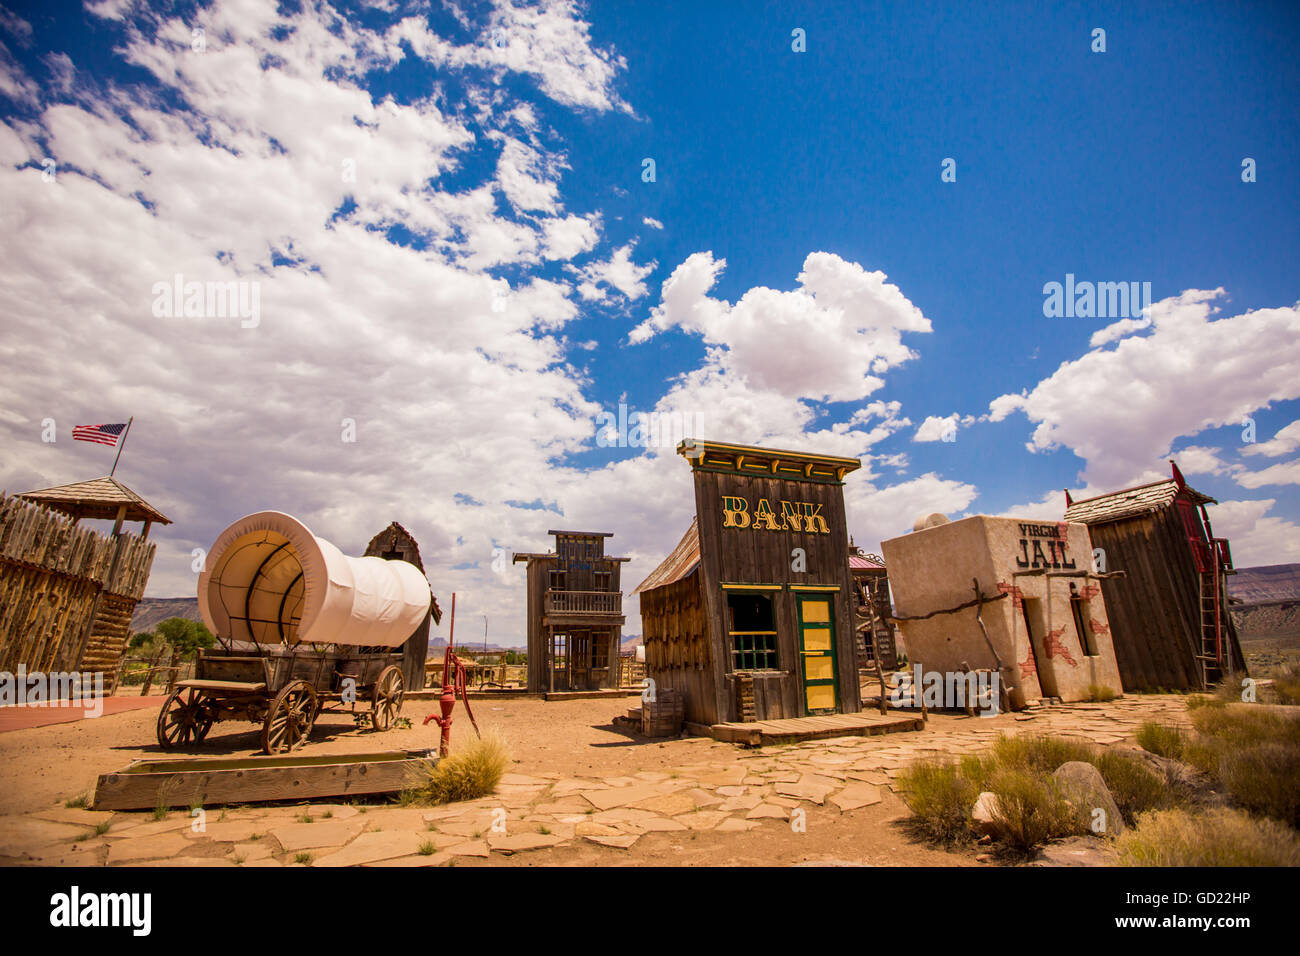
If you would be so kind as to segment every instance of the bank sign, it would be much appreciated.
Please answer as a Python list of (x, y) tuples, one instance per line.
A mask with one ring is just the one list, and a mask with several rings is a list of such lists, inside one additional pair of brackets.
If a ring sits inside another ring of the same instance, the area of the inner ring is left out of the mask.
[(777, 500), (775, 509), (767, 498), (760, 498), (752, 509), (747, 499), (739, 496), (721, 496), (721, 503), (724, 528), (798, 532), (812, 534), (830, 534), (830, 528), (821, 513), (823, 505), (819, 503)]

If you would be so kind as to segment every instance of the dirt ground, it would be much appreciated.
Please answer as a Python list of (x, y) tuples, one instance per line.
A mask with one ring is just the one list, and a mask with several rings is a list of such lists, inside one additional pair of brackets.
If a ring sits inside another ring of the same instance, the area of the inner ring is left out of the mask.
[[(845, 810), (830, 802), (805, 801), (806, 831), (801, 832), (784, 820), (763, 820), (748, 830), (723, 832), (707, 828), (643, 833), (630, 849), (619, 849), (578, 838), (529, 851), (457, 858), (454, 865), (791, 865), (815, 863), (874, 865), (982, 865), (973, 851), (945, 852), (913, 841), (900, 824), (908, 817), (904, 803), (882, 777), (878, 802)], [(519, 777), (576, 778), (659, 778), (726, 774), (753, 762), (755, 751), (702, 738), (648, 740), (611, 723), (637, 700), (630, 698), (552, 702), (530, 699), (472, 701), (481, 728), (501, 731), (515, 759), (509, 773)], [(92, 791), (99, 773), (121, 769), (134, 760), (163, 756), (154, 739), (156, 712), (151, 709), (0, 734), (0, 829), (32, 814), (64, 813), (64, 802)], [(976, 747), (998, 733), (1085, 727), (1103, 744), (1128, 738), (1138, 722), (1152, 714), (1152, 700), (1136, 704), (1074, 705), (1040, 720), (1009, 714), (991, 718), (933, 715), (924, 731), (852, 739), (852, 747), (887, 751), (891, 767), (915, 755)], [(437, 708), (436, 700), (409, 700), (403, 711), (414, 726), (380, 733), (356, 729), (349, 715), (322, 714), (307, 749), (313, 755), (437, 747), (439, 732), (436, 724), (422, 725), (423, 717)], [(164, 753), (168, 756), (253, 756), (259, 752), (257, 728), (250, 724), (219, 723), (203, 746)], [(799, 759), (834, 761), (846, 738), (799, 745)], [(474, 733), (458, 702), (452, 744)], [(246, 808), (236, 812), (243, 816), (283, 819), (285, 808)], [(764, 748), (765, 755), (790, 748)], [(144, 821), (151, 814), (129, 815)]]

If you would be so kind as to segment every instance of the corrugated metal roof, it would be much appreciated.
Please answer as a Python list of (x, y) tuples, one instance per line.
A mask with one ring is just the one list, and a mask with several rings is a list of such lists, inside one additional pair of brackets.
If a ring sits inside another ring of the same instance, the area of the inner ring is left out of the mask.
[[(1090, 524), (1103, 523), (1161, 510), (1171, 505), (1178, 494), (1178, 484), (1173, 478), (1122, 490), (1072, 503), (1065, 511), (1063, 520)], [(1214, 499), (1186, 487), (1190, 499), (1199, 504), (1215, 503)]]
[(872, 560), (862, 555), (849, 554), (849, 566), (851, 570), (885, 570), (885, 565)]
[(664, 560), (632, 593), (637, 594), (680, 581), (693, 572), (699, 565), (700, 555), (697, 520), (693, 518), (692, 523), (674, 550)]
[(172, 523), (169, 519), (137, 494), (114, 478), (107, 477), (24, 493), (16, 496), (34, 501), (75, 517), (114, 520), (120, 506), (126, 505), (125, 521), (148, 521), (166, 525)]

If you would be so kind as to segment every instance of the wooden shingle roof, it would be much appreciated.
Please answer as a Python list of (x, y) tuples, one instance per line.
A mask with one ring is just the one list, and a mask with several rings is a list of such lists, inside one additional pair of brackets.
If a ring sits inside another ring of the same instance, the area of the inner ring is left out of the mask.
[(137, 494), (115, 478), (107, 477), (23, 493), (16, 496), (43, 504), (54, 510), (79, 518), (115, 520), (121, 507), (126, 507), (124, 520), (150, 522), (166, 525), (173, 522)]
[[(1179, 485), (1175, 479), (1167, 479), (1074, 502), (1069, 505), (1064, 514), (1064, 521), (1091, 524), (1107, 523), (1161, 510), (1172, 505), (1179, 494)], [(1215, 499), (1196, 491), (1189, 486), (1184, 486), (1186, 496), (1196, 504), (1216, 503)]]
[(697, 522), (695, 518), (676, 547), (664, 560), (632, 593), (637, 594), (680, 581), (693, 572), (699, 565), (700, 553)]

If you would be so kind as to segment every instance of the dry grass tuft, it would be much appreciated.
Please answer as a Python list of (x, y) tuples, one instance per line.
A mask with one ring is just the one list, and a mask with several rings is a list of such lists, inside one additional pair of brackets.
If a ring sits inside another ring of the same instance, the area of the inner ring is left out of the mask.
[(1195, 814), (1184, 810), (1165, 810), (1142, 815), (1136, 828), (1120, 836), (1116, 843), (1120, 866), (1220, 867), (1300, 866), (1300, 837), (1286, 827), (1267, 819), (1255, 819), (1240, 810), (1218, 809)]
[(459, 749), (437, 763), (426, 779), (402, 793), (402, 802), (409, 804), (439, 804), (472, 799), (488, 795), (494, 791), (510, 762), (510, 754), (504, 738), (496, 731), (489, 731), (480, 738), (472, 739)]

